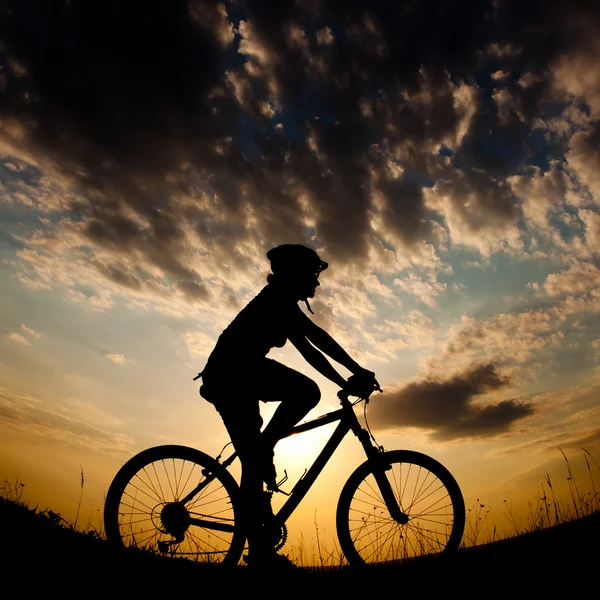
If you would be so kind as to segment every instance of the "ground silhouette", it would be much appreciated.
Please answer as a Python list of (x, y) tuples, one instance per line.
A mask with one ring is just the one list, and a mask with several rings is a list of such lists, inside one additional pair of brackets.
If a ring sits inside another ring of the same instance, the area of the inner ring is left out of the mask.
[(85, 534), (66, 527), (52, 511), (35, 511), (24, 505), (0, 498), (0, 569), (3, 574), (3, 591), (30, 595), (33, 591), (56, 592), (67, 597), (93, 592), (94, 597), (108, 595), (120, 597), (130, 593), (150, 593), (154, 598), (159, 593), (200, 592), (204, 590), (227, 597), (245, 596), (251, 591), (275, 591), (297, 597), (298, 593), (310, 593), (322, 598), (333, 593), (388, 595), (394, 588), (398, 593), (413, 590), (428, 596), (433, 593), (460, 593), (469, 597), (492, 596), (530, 591), (537, 594), (555, 592), (561, 588), (572, 594), (585, 590), (595, 581), (600, 533), (600, 512), (550, 528), (463, 550), (448, 559), (424, 558), (397, 567), (378, 567), (359, 570), (347, 567), (330, 569), (300, 568), (291, 573), (256, 573), (243, 566), (227, 570), (217, 566), (200, 565), (184, 560), (161, 559), (133, 549), (116, 549), (93, 532)]

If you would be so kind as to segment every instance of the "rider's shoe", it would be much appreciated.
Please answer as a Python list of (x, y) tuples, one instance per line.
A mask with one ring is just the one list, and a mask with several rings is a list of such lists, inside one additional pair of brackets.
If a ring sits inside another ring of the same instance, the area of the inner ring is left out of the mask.
[(289, 571), (296, 570), (298, 567), (286, 556), (278, 553), (273, 550), (266, 551), (251, 551), (248, 555), (244, 555), (244, 559), (249, 568), (260, 570), (283, 571)]

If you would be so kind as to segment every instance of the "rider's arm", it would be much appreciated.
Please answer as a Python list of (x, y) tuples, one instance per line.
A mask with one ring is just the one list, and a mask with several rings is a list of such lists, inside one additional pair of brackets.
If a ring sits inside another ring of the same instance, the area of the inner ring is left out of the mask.
[(324, 355), (320, 352), (310, 343), (306, 337), (300, 334), (290, 336), (289, 340), (293, 344), (306, 360), (312, 366), (324, 376), (338, 385), (342, 388), (345, 388), (346, 381), (333, 367)]
[(319, 349), (354, 374), (358, 374), (365, 373), (367, 370), (360, 366), (356, 361), (352, 359), (333, 337), (320, 327), (310, 320), (307, 316), (302, 313), (304, 318), (302, 325), (303, 332), (306, 338)]

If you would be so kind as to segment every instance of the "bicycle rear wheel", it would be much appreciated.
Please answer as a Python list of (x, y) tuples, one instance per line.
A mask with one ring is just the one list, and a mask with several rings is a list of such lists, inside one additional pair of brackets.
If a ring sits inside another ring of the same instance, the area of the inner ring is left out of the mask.
[(239, 523), (241, 509), (238, 484), (227, 470), (214, 459), (200, 451), (184, 446), (168, 445), (148, 449), (130, 459), (119, 471), (111, 484), (106, 498), (104, 516), (107, 540), (127, 547), (132, 546), (166, 556), (187, 558), (195, 561), (236, 565), (242, 554), (245, 538)]
[(432, 458), (417, 452), (400, 450), (383, 453), (377, 462), (390, 467), (384, 473), (402, 513), (406, 516), (406, 522), (402, 523), (392, 517), (384, 501), (373, 471), (375, 466), (372, 461), (366, 461), (353, 472), (343, 488), (338, 504), (336, 515), (336, 525), (341, 548), (348, 562), (354, 566), (394, 562), (425, 555), (451, 552), (457, 549), (462, 538), (465, 524), (465, 505), (459, 486), (448, 470)]

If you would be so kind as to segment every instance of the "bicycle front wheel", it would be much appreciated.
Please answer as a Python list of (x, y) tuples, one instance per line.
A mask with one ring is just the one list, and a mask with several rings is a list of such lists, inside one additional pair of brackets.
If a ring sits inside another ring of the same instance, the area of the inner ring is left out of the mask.
[(402, 514), (401, 520), (392, 517), (375, 477), (373, 461), (366, 461), (354, 471), (343, 488), (338, 504), (336, 516), (336, 525), (341, 548), (347, 561), (353, 566), (395, 562), (419, 556), (450, 552), (457, 549), (462, 538), (465, 524), (465, 507), (463, 497), (457, 482), (447, 469), (432, 458), (417, 452), (401, 450), (387, 452), (378, 457), (377, 463), (387, 468), (380, 474), (387, 480)]
[(130, 459), (120, 470), (111, 484), (105, 502), (104, 520), (107, 539), (120, 545), (137, 547), (163, 556), (188, 558), (195, 561), (231, 565), (237, 564), (242, 554), (245, 537), (239, 525), (240, 506), (239, 487), (229, 472), (214, 459), (200, 451), (184, 446), (168, 445), (148, 449)]

